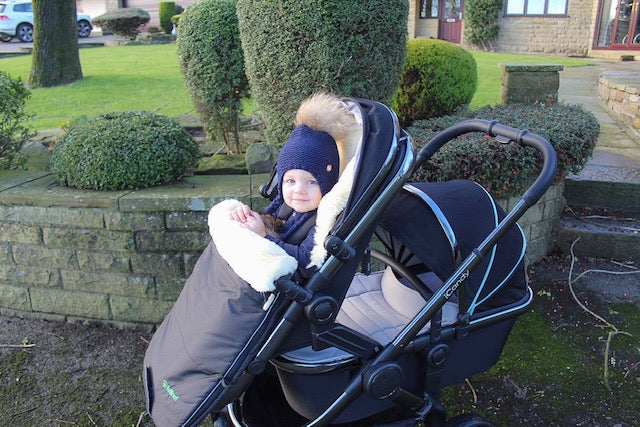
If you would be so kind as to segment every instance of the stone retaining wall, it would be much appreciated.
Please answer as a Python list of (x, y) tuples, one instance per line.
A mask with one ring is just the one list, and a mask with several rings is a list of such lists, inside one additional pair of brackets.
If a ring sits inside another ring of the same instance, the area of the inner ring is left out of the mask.
[[(253, 183), (249, 176), (208, 176), (190, 177), (177, 184), (138, 191), (98, 192), (75, 190), (57, 186), (49, 173), (16, 173), (0, 173), (0, 314), (14, 316), (73, 322), (95, 322), (130, 328), (148, 328), (161, 322), (171, 307), (201, 252), (210, 240), (206, 224), (207, 211), (214, 204), (226, 198), (235, 198), (253, 204), (255, 209), (261, 209), (265, 202), (257, 194), (257, 186), (266, 181), (265, 175), (257, 175)], [(529, 240), (528, 255), (535, 261), (553, 249), (554, 229), (564, 204), (561, 186), (555, 186), (520, 222)], [(501, 201), (503, 206), (509, 208), (520, 199)]]
[(608, 108), (619, 118), (630, 125), (634, 131), (640, 134), (640, 72), (617, 72), (613, 71), (602, 73), (599, 78), (598, 91), (600, 97)]
[[(556, 233), (560, 220), (561, 214), (566, 205), (566, 201), (563, 195), (564, 189), (564, 180), (551, 186), (538, 202), (528, 210), (518, 222), (522, 229), (527, 240), (527, 256), (532, 263), (539, 260), (551, 252), (554, 248), (556, 241)], [(507, 212), (513, 208), (521, 199), (521, 197), (514, 197), (507, 199), (501, 199), (497, 200), (498, 204)]]
[(251, 204), (253, 192), (249, 176), (191, 177), (178, 184), (139, 191), (95, 192), (66, 189), (55, 185), (52, 175), (25, 173), (10, 177), (2, 176), (0, 190), (0, 314), (64, 321), (95, 321), (127, 327), (160, 323), (171, 307), (199, 255), (210, 240), (206, 224), (207, 211), (212, 205), (225, 198), (235, 198)]

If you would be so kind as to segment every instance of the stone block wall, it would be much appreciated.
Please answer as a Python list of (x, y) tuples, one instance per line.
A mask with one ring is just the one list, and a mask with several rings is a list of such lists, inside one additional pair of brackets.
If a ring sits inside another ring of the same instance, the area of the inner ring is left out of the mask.
[[(162, 321), (175, 301), (200, 254), (210, 240), (206, 220), (209, 208), (222, 199), (235, 198), (251, 204), (258, 211), (267, 203), (258, 194), (257, 187), (266, 181), (267, 176), (211, 176), (191, 177), (172, 185), (136, 191), (92, 192), (58, 187), (50, 174), (19, 173), (8, 176), (0, 171), (0, 315), (73, 322), (94, 322), (128, 328), (150, 329)], [(546, 255), (554, 246), (555, 228), (564, 205), (562, 184), (552, 187), (534, 207), (519, 221), (528, 240), (527, 254), (532, 262)], [(498, 201), (504, 208), (509, 210), (518, 202), (519, 198)]]
[(567, 15), (562, 17), (522, 16), (505, 16), (501, 14), (498, 24), (500, 28), (498, 37), (494, 43), (495, 50), (502, 52), (520, 52), (554, 54), (586, 55), (590, 47), (590, 42), (593, 36), (593, 15), (598, 3), (591, 0), (570, 0), (568, 4)]
[(123, 327), (142, 327), (160, 323), (172, 306), (200, 254), (210, 240), (206, 223), (208, 208), (224, 198), (235, 198), (251, 204), (256, 193), (248, 176), (192, 177), (174, 185), (144, 190), (124, 192), (90, 192), (57, 187), (49, 174), (35, 179), (27, 175), (0, 189), (0, 314), (63, 321), (95, 321)]
[(599, 77), (598, 92), (600, 97), (605, 104), (615, 115), (629, 125), (640, 136), (640, 72), (605, 72)]
[[(556, 240), (556, 233), (560, 220), (561, 213), (566, 205), (566, 201), (563, 195), (564, 189), (564, 181), (553, 184), (537, 203), (528, 210), (518, 222), (523, 231), (527, 241), (527, 248), (526, 253), (528, 258), (531, 263), (538, 261), (551, 252), (555, 246)], [(497, 202), (506, 212), (510, 211), (516, 204), (520, 202), (521, 197), (513, 197), (506, 199), (498, 199)]]

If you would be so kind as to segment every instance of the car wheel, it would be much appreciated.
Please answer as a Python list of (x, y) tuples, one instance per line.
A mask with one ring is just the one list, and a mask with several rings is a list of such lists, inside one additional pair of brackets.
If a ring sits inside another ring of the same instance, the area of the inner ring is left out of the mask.
[(4, 34), (0, 34), (0, 42), (10, 42), (13, 38), (13, 36), (11, 36)]
[(32, 42), (33, 40), (33, 27), (29, 24), (23, 23), (18, 26), (16, 32), (18, 39), (23, 42)]
[(88, 21), (83, 20), (78, 22), (78, 36), (81, 38), (85, 38), (90, 36), (92, 28)]

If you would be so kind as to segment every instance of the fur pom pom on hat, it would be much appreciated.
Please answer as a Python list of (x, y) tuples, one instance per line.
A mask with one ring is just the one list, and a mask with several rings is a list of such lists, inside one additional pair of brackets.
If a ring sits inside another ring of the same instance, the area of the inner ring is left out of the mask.
[(294, 128), (280, 153), (277, 163), (280, 191), (282, 187), (282, 180), (285, 173), (292, 169), (300, 169), (311, 173), (317, 181), (323, 195), (329, 192), (339, 179), (340, 156), (334, 138), (326, 131), (314, 130), (303, 124)]

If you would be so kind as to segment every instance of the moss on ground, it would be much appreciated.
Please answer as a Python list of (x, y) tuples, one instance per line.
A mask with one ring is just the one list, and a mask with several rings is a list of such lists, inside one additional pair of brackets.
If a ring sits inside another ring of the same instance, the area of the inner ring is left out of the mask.
[(498, 363), (487, 372), (473, 377), (469, 383), (449, 387), (443, 391), (442, 402), (451, 416), (464, 412), (475, 412), (499, 426), (524, 425), (636, 425), (640, 411), (638, 396), (640, 371), (640, 306), (632, 302), (608, 304), (592, 293), (576, 287), (575, 292), (580, 301), (620, 331), (628, 332), (634, 335), (616, 334), (611, 340), (607, 357), (607, 373), (605, 382), (605, 349), (609, 333), (616, 330), (599, 321), (576, 303), (565, 280), (558, 279), (533, 282), (535, 296), (531, 311), (519, 318), (511, 333)]
[[(603, 378), (605, 346), (610, 328), (603, 328), (601, 323), (577, 305), (570, 293), (566, 281), (566, 261), (549, 260), (550, 277), (541, 277), (541, 271), (547, 271), (546, 264), (537, 265), (533, 275), (534, 301), (530, 311), (517, 320), (497, 364), (487, 372), (470, 379), (471, 388), (466, 382), (443, 390), (442, 402), (451, 416), (466, 412), (474, 412), (492, 421), (497, 427), (519, 425), (586, 425), (591, 426), (636, 425), (640, 408), (638, 393), (640, 379), (640, 301), (608, 302), (598, 295), (576, 286), (577, 298), (620, 330), (634, 335), (616, 335), (612, 340), (607, 358), (609, 391)], [(142, 360), (150, 334), (74, 324), (15, 319), (0, 316), (1, 344), (31, 343), (36, 346), (24, 349), (0, 347), (0, 426), (22, 427), (41, 426), (108, 426), (125, 427), (154, 425), (147, 416), (138, 422), (144, 410), (144, 394), (141, 377)], [(214, 425), (208, 418), (203, 426)]]

